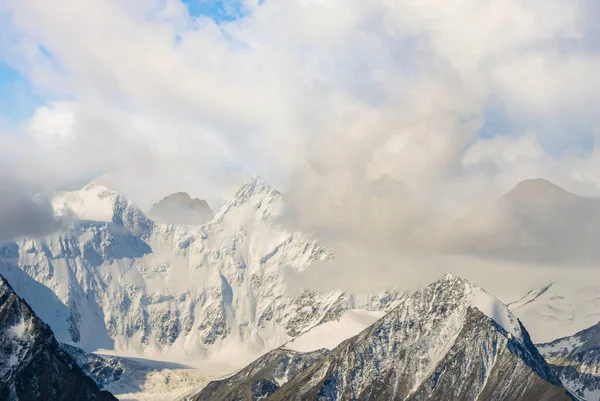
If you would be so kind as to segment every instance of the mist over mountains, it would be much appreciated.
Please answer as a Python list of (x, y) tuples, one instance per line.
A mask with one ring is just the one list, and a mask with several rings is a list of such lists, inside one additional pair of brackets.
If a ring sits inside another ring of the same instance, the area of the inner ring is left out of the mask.
[[(200, 209), (207, 214), (206, 203), (178, 194), (158, 203), (153, 212), (185, 211), (186, 224), (154, 221), (123, 195), (95, 182), (79, 190), (52, 194), (48, 199), (59, 227), (41, 236), (24, 236), (1, 244), (0, 273), (48, 325), (85, 372), (92, 374), (93, 366), (106, 365), (106, 371), (93, 377), (118, 395), (132, 391), (132, 387), (152, 388), (156, 368), (123, 361), (103, 359), (85, 353), (96, 352), (162, 361), (176, 360), (182, 367), (170, 371), (174, 379), (197, 383), (217, 374), (228, 374), (280, 346), (309, 351), (348, 346), (346, 339), (357, 334), (365, 339), (382, 331), (375, 328), (395, 313), (401, 323), (409, 316), (395, 310), (408, 302), (411, 289), (418, 285), (409, 275), (399, 280), (393, 265), (377, 266), (379, 256), (373, 252), (371, 262), (362, 260), (361, 276), (377, 268), (388, 285), (374, 291), (366, 280), (360, 290), (346, 284), (359, 260), (339, 272), (345, 249), (325, 248), (318, 239), (291, 228), (285, 197), (257, 176), (246, 181), (209, 221), (197, 222)], [(579, 243), (571, 230), (578, 226), (584, 238), (595, 228), (598, 200), (574, 195), (543, 179), (525, 181), (491, 204), (453, 221), (456, 242), (446, 242), (435, 250), (507, 262), (546, 262), (528, 258), (552, 250), (559, 269), (566, 263), (594, 262), (593, 241)], [(536, 342), (585, 327), (594, 317), (553, 312), (548, 319), (543, 311), (552, 304), (543, 298), (549, 287), (529, 294), (510, 306), (527, 326), (531, 324)], [(528, 384), (506, 399), (526, 399), (534, 394), (549, 394), (562, 400), (561, 381), (543, 363), (527, 334), (517, 347), (509, 335), (506, 354), (497, 353), (508, 367), (524, 358)], [(302, 392), (295, 388), (318, 373), (306, 362), (293, 375), (286, 370), (277, 373), (271, 370), (280, 362), (281, 355), (261, 369), (262, 391), (246, 380), (257, 372), (236, 380), (237, 391), (213, 385), (214, 394), (255, 394), (255, 390), (276, 398)], [(509, 321), (518, 326), (500, 329), (501, 338), (508, 332), (519, 338), (522, 329), (501, 301), (475, 301), (462, 304), (462, 293), (476, 291), (466, 282), (451, 275), (437, 284), (454, 290), (439, 289), (447, 301), (476, 308), (501, 325)], [(474, 311), (461, 315), (468, 327), (455, 329), (478, 340), (482, 330), (491, 330)], [(495, 387), (464, 388), (463, 398), (472, 391), (504, 392), (507, 366), (489, 376)], [(325, 385), (309, 391), (310, 395), (334, 390), (339, 400), (353, 398), (345, 387)], [(326, 353), (309, 359), (311, 366), (335, 366), (338, 353)], [(408, 381), (431, 374), (433, 368), (418, 367), (402, 374)], [(379, 371), (384, 392), (396, 386), (383, 377), (396, 377), (397, 373)], [(572, 303), (582, 287), (570, 286), (560, 293)], [(328, 290), (310, 286), (310, 279), (320, 270), (320, 281), (327, 282)], [(448, 381), (469, 380), (479, 368), (473, 367)], [(425, 325), (434, 317), (431, 308), (418, 313)], [(198, 366), (195, 378), (185, 379), (187, 364)], [(412, 389), (423, 399), (435, 399), (437, 393)], [(438, 275), (453, 268), (442, 263), (429, 272)], [(581, 310), (594, 311), (593, 290)], [(375, 383), (351, 394), (374, 394)], [(336, 341), (321, 342), (320, 337), (334, 330)], [(573, 241), (559, 247), (556, 241), (571, 233)], [(350, 364), (326, 374), (347, 375)], [(452, 347), (445, 339), (440, 344), (440, 357)], [(395, 387), (394, 395), (404, 399), (408, 390)], [(459, 374), (451, 364), (437, 369)], [(397, 336), (398, 324), (387, 328), (391, 336)], [(529, 274), (536, 274), (544, 267), (529, 267)], [(595, 383), (576, 386), (593, 391)], [(416, 273), (424, 268), (416, 262), (411, 267)], [(427, 300), (439, 308), (440, 297)], [(491, 275), (507, 275), (502, 269), (496, 269)], [(444, 231), (437, 232), (436, 242), (443, 238)], [(498, 225), (484, 225), (493, 217)], [(467, 272), (476, 272), (476, 266), (467, 266)], [(470, 353), (484, 352), (477, 346)], [(439, 394), (449, 391), (440, 386)]]
[(124, 401), (179, 401), (195, 399), (375, 401), (381, 400), (599, 400), (597, 339), (600, 316), (600, 252), (596, 243), (600, 233), (600, 2), (593, 0), (503, 0), (97, 0), (85, 1), (3, 0), (0, 9), (0, 277), (0, 400), (18, 401), (115, 397)]

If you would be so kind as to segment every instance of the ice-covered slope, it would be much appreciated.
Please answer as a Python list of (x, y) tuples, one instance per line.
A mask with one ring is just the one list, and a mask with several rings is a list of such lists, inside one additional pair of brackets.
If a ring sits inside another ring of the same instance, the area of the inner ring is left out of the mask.
[(386, 310), (392, 307), (397, 298), (392, 292), (357, 298), (340, 292), (321, 294), (305, 291), (294, 295), (287, 292), (282, 272), (284, 267), (302, 270), (311, 262), (331, 258), (331, 253), (301, 233), (288, 231), (277, 222), (283, 207), (282, 196), (257, 176), (243, 185), (233, 198), (206, 225), (194, 227), (155, 223), (121, 195), (93, 183), (78, 191), (58, 195), (54, 201), (57, 212), (69, 219), (62, 231), (43, 238), (25, 239), (3, 245), (0, 260), (0, 270), (14, 287), (51, 326), (61, 341), (74, 344), (86, 350), (109, 349), (152, 357), (186, 358), (193, 359), (208, 357), (244, 364), (259, 354), (276, 347), (316, 325), (339, 317), (348, 309)]
[(566, 400), (571, 399), (531, 342), (527, 333), (520, 323), (502, 303), (479, 288), (455, 276), (447, 275), (442, 279), (409, 297), (391, 312), (358, 335), (344, 342), (271, 395), (268, 400), (464, 400)]
[(583, 400), (590, 401), (600, 401), (600, 322), (593, 326), (577, 333), (572, 336), (566, 337), (544, 344), (538, 344), (538, 349), (545, 358), (562, 382), (565, 387)]
[(345, 312), (337, 319), (316, 326), (285, 344), (285, 348), (301, 352), (309, 352), (324, 348), (331, 350), (345, 340), (358, 334), (379, 319), (384, 316), (385, 312), (381, 311), (370, 311), (353, 309)]
[(281, 348), (267, 353), (234, 375), (225, 379), (211, 382), (197, 394), (184, 400), (189, 401), (218, 401), (243, 400), (254, 401), (264, 399), (273, 393), (281, 386), (321, 358), (328, 352), (323, 349), (307, 353), (303, 353)]
[(559, 338), (570, 336), (595, 324), (600, 320), (600, 290), (592, 278), (587, 284), (581, 280), (565, 280), (552, 283), (530, 291), (522, 298), (509, 304), (509, 308), (525, 325), (536, 343), (549, 342)]
[(88, 376), (97, 384), (99, 388), (104, 388), (108, 385), (122, 379), (125, 370), (125, 366), (119, 358), (113, 357), (103, 357), (93, 354), (88, 353), (76, 347), (66, 344), (60, 343), (60, 348), (69, 354), (77, 364), (84, 372)]
[(163, 401), (176, 400), (189, 393), (196, 393), (198, 388), (204, 386), (208, 382), (207, 377), (213, 376), (216, 370), (214, 366), (210, 366), (211, 369), (193, 369), (183, 365), (165, 362), (147, 360), (136, 358), (128, 358), (88, 353), (78, 348), (65, 344), (60, 344), (61, 348), (68, 353), (82, 370), (101, 388), (109, 391), (122, 401)]
[(45, 400), (68, 401), (91, 401), (116, 400), (109, 392), (99, 390), (95, 383), (77, 366), (72, 358), (60, 348), (49, 327), (36, 316), (27, 303), (20, 299), (7, 282), (0, 275), (0, 399), (8, 401)]

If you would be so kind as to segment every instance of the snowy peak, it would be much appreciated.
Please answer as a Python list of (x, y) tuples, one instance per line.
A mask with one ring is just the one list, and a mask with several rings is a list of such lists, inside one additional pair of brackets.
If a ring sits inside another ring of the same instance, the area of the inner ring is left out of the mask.
[(164, 198), (159, 202), (154, 204), (148, 212), (148, 216), (156, 222), (160, 223), (186, 225), (200, 225), (205, 223), (212, 219), (214, 214), (206, 201), (196, 198), (192, 198), (185, 192), (178, 192)]
[(52, 200), (52, 205), (55, 212), (58, 216), (72, 215), (78, 219), (109, 222), (113, 221), (114, 203), (118, 200), (119, 194), (98, 183), (92, 182), (83, 187), (81, 190), (57, 193)]
[(470, 307), (475, 308), (494, 321), (507, 332), (519, 339), (521, 339), (523, 335), (520, 322), (504, 304), (498, 299), (479, 287), (466, 280), (451, 274), (446, 274), (443, 278), (429, 286), (433, 293), (444, 292), (452, 293), (451, 302), (463, 302)]
[[(227, 202), (217, 214), (213, 220), (219, 222), (223, 220), (227, 215), (232, 214), (236, 216), (242, 214), (246, 215), (254, 213), (258, 217), (264, 220), (271, 220), (280, 216), (283, 206), (283, 199), (280, 193), (275, 190), (258, 175), (255, 175), (244, 183), (236, 193), (232, 199)], [(250, 211), (254, 208), (254, 212)]]
[(73, 217), (78, 220), (87, 220), (114, 223), (125, 227), (130, 231), (141, 235), (147, 232), (151, 228), (152, 223), (144, 214), (141, 210), (125, 197), (117, 192), (112, 190), (101, 184), (92, 181), (80, 190), (64, 192), (60, 192), (54, 195), (51, 201), (52, 206), (56, 215), (60, 216)]
[(478, 287), (456, 276), (446, 275), (441, 279), (403, 300), (396, 308), (355, 337), (344, 342), (271, 395), (267, 400), (294, 400), (315, 399), (338, 400), (355, 399), (418, 400), (440, 400), (444, 399), (469, 400), (493, 399), (506, 401), (539, 399), (556, 400), (570, 400), (567, 393), (529, 339), (528, 335), (504, 305)]
[(280, 196), (279, 192), (275, 190), (268, 184), (258, 175), (255, 175), (246, 181), (236, 193), (232, 201), (237, 205), (241, 204), (246, 202), (253, 197), (259, 196), (263, 197), (270, 196)]

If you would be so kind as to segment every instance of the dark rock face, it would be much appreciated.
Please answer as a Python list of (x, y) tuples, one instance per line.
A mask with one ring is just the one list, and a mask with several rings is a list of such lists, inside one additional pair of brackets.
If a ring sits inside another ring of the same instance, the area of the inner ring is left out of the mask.
[(470, 284), (454, 277), (447, 277), (414, 294), (383, 318), (357, 336), (346, 341), (270, 395), (266, 400), (411, 400), (503, 400), (507, 401), (554, 400), (572, 400), (571, 396), (562, 386), (531, 342), (526, 331), (515, 318), (516, 325), (508, 328), (503, 327), (472, 305), (470, 294), (480, 294)]
[(198, 394), (191, 398), (192, 401), (246, 401), (263, 400), (276, 391), (284, 383), (303, 371), (326, 354), (328, 350), (320, 350), (308, 353), (302, 353), (285, 349), (277, 349), (264, 355), (231, 377), (210, 383)]
[(49, 327), (36, 316), (27, 303), (17, 296), (8, 283), (0, 275), (0, 399), (9, 401), (85, 401), (111, 401), (117, 399), (108, 392), (99, 390), (93, 380), (86, 376), (71, 357), (60, 347)]
[(189, 225), (201, 225), (211, 220), (214, 214), (206, 201), (196, 198), (192, 199), (186, 192), (179, 192), (163, 198), (160, 202), (154, 204), (148, 212), (148, 216), (156, 222), (161, 223)]
[(544, 344), (539, 344), (538, 348), (540, 352), (546, 359), (552, 369), (562, 382), (564, 386), (581, 399), (591, 401), (597, 401), (600, 397), (600, 323), (581, 331), (572, 336), (566, 337)]

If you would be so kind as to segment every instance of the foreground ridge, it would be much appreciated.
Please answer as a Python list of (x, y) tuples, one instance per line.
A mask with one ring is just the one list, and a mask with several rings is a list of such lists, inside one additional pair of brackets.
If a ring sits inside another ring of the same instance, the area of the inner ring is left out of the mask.
[(49, 327), (36, 316), (27, 303), (17, 296), (6, 280), (0, 275), (0, 353), (0, 399), (13, 401), (36, 400), (70, 401), (75, 400), (87, 401), (91, 400), (102, 401), (117, 400), (108, 392), (99, 390), (93, 380), (86, 376), (71, 357), (60, 348)]
[(572, 399), (531, 342), (527, 331), (501, 302), (467, 281), (452, 275), (447, 275), (423, 290), (417, 291), (391, 312), (358, 335), (346, 341), (284, 385), (270, 396), (268, 400), (418, 400), (568, 400)]

